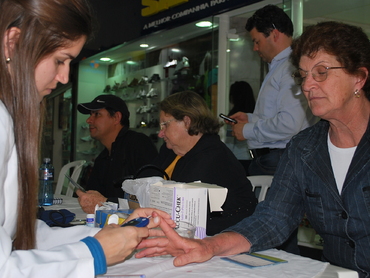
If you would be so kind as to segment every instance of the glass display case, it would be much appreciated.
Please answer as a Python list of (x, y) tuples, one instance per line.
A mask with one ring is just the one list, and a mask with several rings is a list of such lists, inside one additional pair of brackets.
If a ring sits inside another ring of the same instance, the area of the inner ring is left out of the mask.
[[(212, 94), (217, 83), (217, 57), (218, 27), (217, 18), (213, 17), (203, 20), (209, 22), (209, 27), (198, 27), (195, 22), (171, 30), (163, 31), (143, 37), (135, 41), (118, 46), (82, 61), (79, 65), (78, 96), (78, 103), (89, 102), (99, 95), (104, 94), (112, 94), (124, 99), (130, 112), (130, 128), (148, 135), (159, 148), (162, 143), (158, 138), (159, 122), (159, 113), (157, 104), (167, 96), (176, 92), (187, 90), (192, 90), (203, 96), (210, 108), (214, 108), (217, 101), (217, 94)], [(86, 120), (88, 116), (77, 113), (76, 147), (76, 159), (92, 160), (101, 151), (102, 146), (90, 137)]]
[(73, 136), (73, 112), (71, 83), (67, 85), (58, 87), (58, 89), (46, 98), (46, 110), (44, 124), (43, 135), (41, 145), (41, 158), (47, 157), (51, 158), (51, 162), (55, 169), (55, 183), (58, 174), (62, 166), (70, 162), (73, 158), (73, 151), (74, 147)]

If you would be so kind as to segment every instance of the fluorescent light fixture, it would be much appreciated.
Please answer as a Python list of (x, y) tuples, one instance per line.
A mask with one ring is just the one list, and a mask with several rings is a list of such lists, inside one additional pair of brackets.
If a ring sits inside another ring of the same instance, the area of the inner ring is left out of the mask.
[(145, 43), (143, 43), (139, 45), (141, 46), (139, 47), (145, 48), (149, 47), (149, 45)]
[(102, 61), (107, 62), (111, 61), (111, 58), (107, 57), (103, 57), (99, 59)]
[(171, 51), (174, 52), (178, 52), (176, 53), (181, 52), (181, 50), (176, 48), (172, 48)]
[(195, 24), (197, 27), (205, 28), (206, 27), (210, 27), (212, 26), (212, 22), (208, 21), (201, 21)]
[(134, 61), (130, 60), (125, 63), (132, 65), (136, 64), (136, 62)]

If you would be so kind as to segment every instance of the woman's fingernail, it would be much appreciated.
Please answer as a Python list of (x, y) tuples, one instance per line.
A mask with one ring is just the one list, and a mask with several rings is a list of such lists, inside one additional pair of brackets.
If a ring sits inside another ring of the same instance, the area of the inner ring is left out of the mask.
[(158, 224), (160, 220), (159, 221), (159, 217), (154, 217), (154, 223), (157, 224)]

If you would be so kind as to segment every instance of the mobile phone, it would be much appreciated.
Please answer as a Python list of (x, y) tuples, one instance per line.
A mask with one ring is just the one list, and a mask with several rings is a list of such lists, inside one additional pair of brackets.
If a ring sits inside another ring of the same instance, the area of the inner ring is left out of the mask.
[(82, 192), (86, 192), (86, 190), (80, 185), (76, 182), (70, 177), (66, 174), (65, 175), (67, 178), (72, 184), (75, 188), (76, 190), (78, 189), (82, 191)]
[(148, 225), (149, 223), (149, 218), (142, 217), (138, 217), (138, 218), (133, 219), (121, 225), (121, 227), (130, 226), (140, 227), (144, 227)]
[(228, 121), (233, 123), (237, 123), (237, 120), (231, 118), (221, 113), (220, 112), (219, 117), (220, 117)]

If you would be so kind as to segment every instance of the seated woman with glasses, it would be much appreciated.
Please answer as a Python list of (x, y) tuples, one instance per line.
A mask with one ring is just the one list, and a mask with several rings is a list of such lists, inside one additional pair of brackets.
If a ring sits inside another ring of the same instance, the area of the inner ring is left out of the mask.
[(215, 117), (207, 106), (203, 98), (193, 91), (186, 91), (171, 95), (159, 103), (160, 115), (160, 131), (158, 136), (164, 139), (165, 143), (161, 148), (159, 155), (153, 164), (165, 170), (171, 180), (179, 182), (189, 182), (200, 181), (206, 183), (214, 184), (228, 188), (228, 192), (226, 200), (222, 207), (223, 213), (209, 213), (207, 221), (207, 235), (212, 235), (236, 223), (253, 213), (257, 202), (251, 184), (247, 179), (243, 168), (229, 148), (221, 141), (218, 133), (222, 123)]
[(323, 119), (313, 126), (302, 131), (291, 139), (281, 159), (266, 199), (258, 205), (253, 215), (215, 236), (200, 240), (181, 239), (167, 228), (165, 223), (159, 224), (168, 237), (157, 241), (144, 240), (137, 248), (149, 248), (135, 255), (138, 257), (167, 253), (175, 255), (174, 265), (179, 266), (194, 262), (203, 262), (217, 255), (226, 255), (263, 250), (282, 244), (297, 227), (305, 213), (315, 231), (324, 239), (323, 252), (323, 259), (332, 264), (357, 271), (361, 278), (370, 277), (370, 129), (370, 81), (369, 77), (370, 65), (370, 40), (361, 28), (337, 22), (323, 22), (307, 28), (300, 38), (296, 39), (292, 45), (292, 62), (300, 70), (296, 76), (313, 114)]

